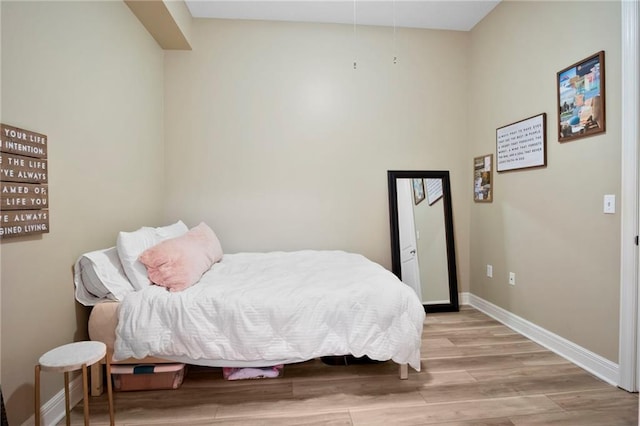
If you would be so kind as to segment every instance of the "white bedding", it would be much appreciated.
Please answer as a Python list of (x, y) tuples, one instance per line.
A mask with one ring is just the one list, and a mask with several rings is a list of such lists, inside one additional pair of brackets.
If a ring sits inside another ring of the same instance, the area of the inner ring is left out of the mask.
[(199, 282), (184, 291), (172, 293), (161, 287), (150, 286), (140, 291), (128, 294), (120, 304), (113, 360), (151, 356), (192, 360), (194, 364), (207, 365), (207, 360), (225, 360), (243, 362), (259, 362), (303, 361), (326, 355), (352, 354), (358, 357), (366, 355), (375, 360), (391, 360), (409, 365), (419, 371), (422, 329), (425, 316), (423, 307), (414, 291), (381, 266), (360, 255), (337, 251), (307, 251), (225, 254), (222, 260), (204, 274)]

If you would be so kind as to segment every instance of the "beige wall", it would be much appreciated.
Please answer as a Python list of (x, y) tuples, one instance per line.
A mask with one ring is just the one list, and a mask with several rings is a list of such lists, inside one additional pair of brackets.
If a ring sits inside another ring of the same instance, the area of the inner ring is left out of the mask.
[[(163, 64), (163, 52), (122, 2), (2, 2), (2, 122), (46, 134), (49, 142), (50, 233), (39, 236), (3, 240), (2, 245), (2, 388), (11, 424), (21, 424), (33, 414), (33, 369), (40, 355), (53, 347), (86, 337), (87, 312), (73, 300), (72, 265), (81, 253), (114, 245), (117, 231), (162, 223), (161, 203), (163, 188)], [(42, 402), (46, 402), (63, 387), (62, 374), (43, 374)]]
[[(620, 2), (522, 2), (508, 1), (502, 3), (472, 31), (469, 78), (472, 88), (466, 115), (473, 130), (467, 163), (471, 166), (473, 156), (495, 152), (495, 129), (542, 112), (547, 112), (547, 146), (548, 166), (543, 169), (494, 174), (494, 201), (490, 204), (471, 204), (471, 292), (499, 306), (614, 362), (618, 362), (619, 314), (620, 214), (603, 215), (603, 194), (616, 194), (620, 200), (621, 139), (620, 120), (620, 25)], [(601, 50), (605, 50), (607, 132), (603, 134), (560, 144), (557, 137), (556, 72)], [(486, 264), (493, 264), (493, 279), (485, 277)], [(516, 286), (508, 285), (509, 271), (516, 272)]]
[(462, 289), (468, 286), (468, 182), (471, 176), (464, 151), (469, 33), (402, 29), (397, 31), (396, 48), (399, 64), (393, 65), (394, 48), (392, 28), (358, 27), (355, 45), (352, 26), (244, 21), (195, 20), (192, 29), (192, 52), (165, 52), (165, 111), (167, 190), (166, 209), (168, 216), (182, 217), (192, 224), (203, 219), (216, 230), (226, 252), (305, 249), (339, 249), (360, 252), (390, 268), (390, 252), (386, 171), (391, 169), (450, 170), (459, 254)]

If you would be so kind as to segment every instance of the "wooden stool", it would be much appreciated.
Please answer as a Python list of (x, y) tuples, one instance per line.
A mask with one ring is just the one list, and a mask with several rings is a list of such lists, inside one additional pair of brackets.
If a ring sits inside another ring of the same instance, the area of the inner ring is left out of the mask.
[(66, 424), (70, 426), (69, 385), (69, 372), (82, 369), (84, 416), (85, 425), (89, 424), (88, 388), (87, 367), (98, 362), (106, 357), (108, 379), (108, 399), (110, 419), (110, 424), (114, 426), (114, 417), (112, 387), (110, 377), (110, 362), (105, 343), (94, 341), (82, 341), (64, 345), (53, 349), (41, 356), (38, 363), (35, 367), (35, 425), (39, 426), (41, 421), (40, 406), (40, 370), (64, 372)]

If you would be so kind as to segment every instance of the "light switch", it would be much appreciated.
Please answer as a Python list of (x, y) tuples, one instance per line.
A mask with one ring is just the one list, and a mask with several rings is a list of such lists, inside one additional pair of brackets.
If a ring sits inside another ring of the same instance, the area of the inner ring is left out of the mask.
[(608, 194), (604, 195), (604, 213), (607, 214), (614, 214), (615, 212), (615, 195), (611, 194)]

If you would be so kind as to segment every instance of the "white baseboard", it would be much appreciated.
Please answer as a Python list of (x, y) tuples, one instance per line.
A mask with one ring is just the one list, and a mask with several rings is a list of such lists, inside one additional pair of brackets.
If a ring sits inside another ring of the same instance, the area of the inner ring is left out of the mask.
[(460, 299), (462, 304), (468, 304), (548, 349), (570, 361), (611, 385), (618, 386), (619, 376), (619, 365), (596, 354), (566, 339), (528, 321), (471, 293), (462, 293)]
[[(55, 425), (65, 417), (65, 402), (64, 387), (49, 400), (41, 406), (41, 425), (48, 426)], [(70, 409), (73, 409), (74, 406), (83, 399), (82, 375), (80, 375), (72, 380), (69, 385), (69, 395)], [(35, 414), (25, 421), (21, 426), (35, 426)]]

